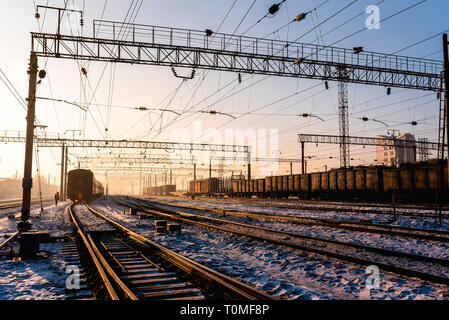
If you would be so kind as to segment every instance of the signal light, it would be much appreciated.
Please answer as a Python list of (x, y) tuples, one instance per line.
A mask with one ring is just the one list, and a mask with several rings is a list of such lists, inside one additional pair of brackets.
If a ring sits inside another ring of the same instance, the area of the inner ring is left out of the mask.
[(38, 75), (40, 79), (44, 79), (46, 76), (46, 71), (44, 70), (40, 70), (38, 74)]

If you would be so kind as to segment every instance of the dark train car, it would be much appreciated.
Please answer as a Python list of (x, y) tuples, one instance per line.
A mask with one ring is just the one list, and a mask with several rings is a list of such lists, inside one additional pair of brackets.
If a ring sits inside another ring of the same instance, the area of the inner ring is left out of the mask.
[(219, 179), (217, 178), (208, 178), (210, 179), (194, 180), (189, 182), (189, 193), (192, 195), (215, 195), (220, 193), (220, 186)]
[(83, 169), (75, 169), (68, 172), (67, 193), (68, 198), (73, 201), (89, 202), (93, 199), (98, 197), (104, 194), (104, 189), (101, 183), (96, 180), (93, 175), (92, 171)]

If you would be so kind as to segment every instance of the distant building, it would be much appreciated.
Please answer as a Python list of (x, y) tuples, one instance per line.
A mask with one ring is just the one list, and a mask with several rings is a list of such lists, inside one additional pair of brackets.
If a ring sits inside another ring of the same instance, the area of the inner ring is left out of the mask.
[(398, 166), (402, 163), (412, 162), (416, 161), (416, 141), (414, 135), (406, 133), (398, 136), (386, 136), (380, 135), (376, 136), (377, 139), (382, 140), (394, 140), (394, 145), (393, 143), (389, 146), (384, 146), (376, 145), (376, 155), (377, 163), (382, 165), (393, 166)]

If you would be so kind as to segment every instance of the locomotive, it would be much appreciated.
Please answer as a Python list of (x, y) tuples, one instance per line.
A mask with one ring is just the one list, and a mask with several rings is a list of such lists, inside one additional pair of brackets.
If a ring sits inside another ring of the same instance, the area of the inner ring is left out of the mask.
[(287, 198), (291, 196), (295, 196), (301, 199), (319, 199), (386, 201), (391, 200), (393, 194), (398, 200), (418, 202), (448, 201), (447, 175), (448, 175), (446, 162), (427, 162), (404, 164), (399, 167), (374, 166), (364, 167), (341, 168), (323, 172), (278, 176), (269, 176), (261, 179), (247, 180), (233, 180), (231, 188), (222, 188), (218, 178), (190, 181), (189, 188), (189, 195), (194, 196), (204, 195), (209, 196), (251, 197), (256, 196), (260, 198)]
[(104, 189), (101, 183), (96, 180), (92, 171), (83, 169), (76, 169), (68, 172), (68, 177), (67, 192), (68, 198), (73, 201), (84, 202), (89, 202), (94, 199), (99, 197), (104, 194)]

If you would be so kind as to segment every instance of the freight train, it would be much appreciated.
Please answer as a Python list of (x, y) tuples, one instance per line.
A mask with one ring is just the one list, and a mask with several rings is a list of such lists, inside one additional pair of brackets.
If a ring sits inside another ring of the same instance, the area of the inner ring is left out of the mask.
[(104, 189), (101, 183), (96, 180), (92, 171), (83, 169), (75, 169), (68, 172), (67, 195), (72, 201), (85, 202), (89, 202), (93, 199), (100, 197), (104, 194)]
[(142, 194), (145, 196), (161, 196), (170, 195), (171, 192), (176, 192), (176, 185), (162, 185), (164, 186), (148, 187), (144, 187), (142, 190)]
[(287, 198), (293, 196), (306, 199), (385, 201), (391, 200), (393, 194), (397, 200), (420, 202), (432, 202), (436, 200), (448, 202), (447, 175), (447, 164), (438, 162), (423, 162), (419, 163), (404, 164), (399, 167), (372, 166), (368, 167), (357, 167), (337, 169), (324, 172), (278, 176), (269, 176), (261, 179), (247, 180), (234, 180), (230, 189), (222, 188), (218, 178), (190, 181), (189, 188), (189, 195), (193, 197), (202, 195), (211, 196), (249, 197), (256, 196), (260, 198)]

